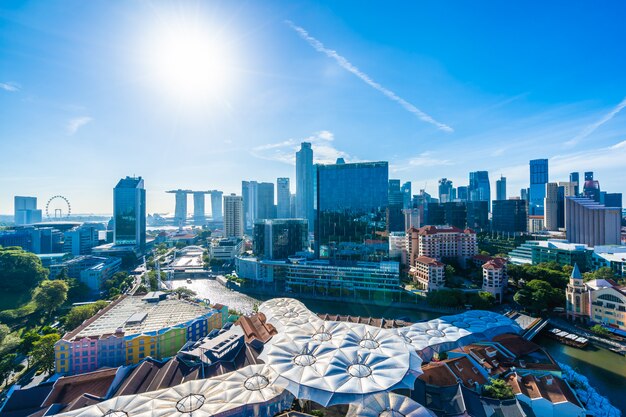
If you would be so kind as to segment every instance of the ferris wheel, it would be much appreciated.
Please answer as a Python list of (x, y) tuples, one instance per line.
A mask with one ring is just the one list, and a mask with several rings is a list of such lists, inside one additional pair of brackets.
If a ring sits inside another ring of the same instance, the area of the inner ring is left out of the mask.
[(55, 195), (48, 200), (46, 204), (45, 211), (46, 217), (50, 219), (57, 219), (68, 218), (71, 213), (71, 205), (68, 199), (61, 195)]

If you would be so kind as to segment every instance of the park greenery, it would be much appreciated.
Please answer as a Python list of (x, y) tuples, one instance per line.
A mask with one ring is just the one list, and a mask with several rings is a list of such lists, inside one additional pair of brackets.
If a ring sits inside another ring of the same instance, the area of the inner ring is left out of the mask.
[(610, 335), (610, 332), (606, 328), (599, 324), (597, 324), (592, 326), (589, 330), (595, 334), (599, 336), (606, 337)]
[(69, 331), (77, 327), (86, 320), (94, 316), (96, 313), (109, 304), (108, 301), (100, 300), (93, 303), (73, 307), (64, 317), (64, 328)]

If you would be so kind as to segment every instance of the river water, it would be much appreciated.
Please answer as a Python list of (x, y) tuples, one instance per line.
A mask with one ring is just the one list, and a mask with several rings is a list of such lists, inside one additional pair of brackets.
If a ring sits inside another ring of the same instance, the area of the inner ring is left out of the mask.
[[(613, 405), (621, 410), (626, 410), (626, 357), (617, 354), (605, 349), (600, 349), (590, 346), (585, 349), (579, 349), (563, 345), (549, 338), (539, 337), (536, 341), (548, 351), (557, 361), (567, 364), (588, 378), (591, 385), (595, 387), (599, 393), (607, 397)], [(381, 306), (375, 306), (353, 302), (342, 303), (316, 300), (301, 300), (312, 312), (334, 314), (391, 318), (407, 318), (413, 322), (428, 320), (441, 316), (442, 314)], [(207, 298), (213, 303), (220, 303), (226, 305), (230, 308), (246, 314), (252, 313), (255, 305), (266, 299), (254, 298), (226, 288), (214, 280), (195, 280), (190, 283), (183, 281), (173, 281), (173, 287), (185, 286), (193, 290), (202, 298)]]

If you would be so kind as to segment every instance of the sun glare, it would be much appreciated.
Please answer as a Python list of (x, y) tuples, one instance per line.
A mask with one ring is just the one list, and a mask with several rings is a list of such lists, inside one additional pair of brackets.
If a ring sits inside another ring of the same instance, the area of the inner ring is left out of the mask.
[(158, 26), (148, 38), (144, 50), (151, 81), (156, 87), (181, 100), (188, 101), (202, 101), (220, 99), (226, 93), (231, 81), (233, 73), (231, 55), (226, 42), (218, 36), (219, 31), (212, 33), (211, 28), (207, 25), (185, 22), (170, 22)]

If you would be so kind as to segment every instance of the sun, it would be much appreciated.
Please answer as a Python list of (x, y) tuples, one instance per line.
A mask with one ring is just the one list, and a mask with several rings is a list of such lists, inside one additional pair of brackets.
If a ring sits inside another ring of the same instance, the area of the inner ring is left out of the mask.
[(142, 48), (144, 52), (144, 61), (153, 87), (167, 93), (172, 97), (189, 102), (220, 99), (226, 94), (232, 81), (234, 71), (233, 62), (228, 40), (218, 28), (213, 28), (207, 22), (203, 24), (197, 21), (175, 19), (171, 21), (162, 22), (154, 28), (146, 39)]

